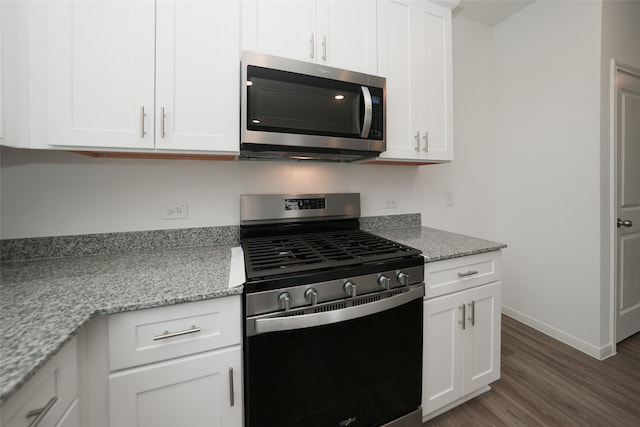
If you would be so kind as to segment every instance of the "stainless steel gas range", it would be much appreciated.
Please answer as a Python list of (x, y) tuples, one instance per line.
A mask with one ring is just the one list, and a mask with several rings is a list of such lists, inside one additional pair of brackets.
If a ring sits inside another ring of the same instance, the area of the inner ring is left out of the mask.
[(422, 330), (424, 283), (424, 266), (420, 251), (374, 235), (359, 229), (360, 197), (357, 193), (278, 195), (241, 195), (241, 242), (244, 253), (247, 279), (244, 294), (245, 323), (244, 328), (245, 425), (249, 427), (262, 426), (318, 427), (421, 426)]

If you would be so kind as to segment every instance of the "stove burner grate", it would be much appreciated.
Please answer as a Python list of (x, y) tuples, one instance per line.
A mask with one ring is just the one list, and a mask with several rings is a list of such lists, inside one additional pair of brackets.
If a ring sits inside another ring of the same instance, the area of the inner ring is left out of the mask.
[(325, 269), (343, 266), (356, 265), (369, 262), (401, 258), (420, 254), (417, 250), (378, 236), (359, 230), (348, 230), (348, 231), (313, 233), (271, 237), (260, 237), (243, 239), (242, 244), (245, 254), (245, 261), (248, 279), (256, 277), (265, 277), (279, 275), (285, 273), (303, 272), (319, 269)]

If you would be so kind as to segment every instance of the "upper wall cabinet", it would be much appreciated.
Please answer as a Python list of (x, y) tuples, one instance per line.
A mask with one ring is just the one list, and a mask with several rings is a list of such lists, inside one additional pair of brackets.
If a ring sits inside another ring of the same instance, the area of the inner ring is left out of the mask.
[(387, 76), (387, 150), (379, 158), (384, 161), (413, 162), (422, 163), (453, 161), (452, 59), (452, 27), (451, 8), (458, 2), (445, 3), (447, 7), (427, 1), (393, 0), (378, 0), (379, 26), (379, 67), (381, 74)]
[(328, 0), (306, 1), (282, 0), (246, 0), (242, 1), (243, 32), (242, 43), (243, 49), (271, 54), (279, 56), (372, 74), (378, 74), (377, 45), (377, 5), (375, 0), (346, 0), (342, 1)]
[(239, 73), (238, 66), (240, 55), (240, 9), (237, 1), (135, 1), (91, 2), (90, 1), (25, 2), (28, 52), (27, 65), (28, 87), (29, 140), (45, 142), (43, 148), (91, 147), (125, 151), (148, 151), (181, 152), (200, 151), (226, 153), (238, 152)]

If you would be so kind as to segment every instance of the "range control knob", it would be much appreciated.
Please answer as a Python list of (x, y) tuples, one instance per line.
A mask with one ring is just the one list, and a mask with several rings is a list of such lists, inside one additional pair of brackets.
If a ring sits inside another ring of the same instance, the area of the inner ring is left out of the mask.
[(391, 281), (392, 280), (388, 277), (384, 275), (382, 275), (378, 277), (378, 283), (382, 288), (387, 290), (390, 289)]
[(291, 309), (291, 296), (288, 292), (284, 292), (279, 295), (278, 300), (281, 308), (285, 311), (287, 311)]
[(318, 293), (315, 288), (310, 288), (306, 290), (304, 295), (307, 302), (311, 305), (316, 305), (318, 302)]
[(343, 286), (343, 290), (344, 290), (346, 294), (353, 298), (355, 298), (357, 294), (356, 287), (356, 285), (351, 281), (347, 281)]
[(397, 280), (400, 284), (404, 286), (408, 286), (410, 284), (409, 281), (409, 275), (403, 272), (399, 272), (397, 275)]

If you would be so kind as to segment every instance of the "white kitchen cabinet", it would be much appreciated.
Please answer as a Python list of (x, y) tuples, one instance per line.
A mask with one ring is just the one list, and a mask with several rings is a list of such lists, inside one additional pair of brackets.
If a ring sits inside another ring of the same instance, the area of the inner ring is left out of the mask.
[(41, 426), (80, 427), (78, 408), (78, 372), (76, 342), (73, 338), (44, 366), (6, 402), (2, 406), (0, 412), (0, 424), (6, 427), (16, 427), (36, 425), (36, 419), (40, 418), (37, 425)]
[[(449, 293), (433, 298), (426, 297), (424, 305), (424, 351), (422, 407), (425, 421), (487, 390), (488, 384), (500, 378), (501, 286), (498, 275), (488, 282), (460, 291)], [(454, 259), (460, 262), (460, 280), (475, 280), (466, 276), (469, 272), (464, 258)], [(448, 264), (444, 270), (450, 269)]]
[(144, 366), (135, 369), (112, 374), (109, 379), (110, 411), (111, 426), (149, 427), (196, 426), (242, 427), (242, 379), (240, 375), (242, 358), (240, 345), (231, 347)]
[(379, 70), (387, 79), (386, 151), (380, 155), (380, 160), (388, 161), (424, 163), (453, 161), (452, 56), (452, 20), (450, 7), (455, 7), (456, 2), (449, 3), (446, 7), (429, 1), (395, 0), (378, 0), (379, 21)]
[(254, 51), (371, 74), (377, 74), (377, 5), (375, 0), (347, 0), (343, 1), (329, 0), (305, 1), (283, 0), (246, 0), (242, 2), (243, 30), (242, 45), (244, 50)]
[(226, 427), (241, 426), (243, 413), (242, 353), (241, 348), (241, 309), (239, 295), (223, 298), (123, 313), (110, 316), (108, 322), (110, 372), (108, 381), (109, 393), (109, 421), (111, 426), (171, 426), (182, 425), (195, 426), (206, 425)]
[(114, 151), (238, 153), (239, 72), (238, 67), (240, 55), (240, 7), (237, 1), (203, 1), (199, 2), (157, 1), (90, 2), (78, 0), (52, 2), (29, 2), (27, 17), (29, 56), (28, 66), (29, 104), (29, 140), (46, 141), (45, 148), (97, 148)]

